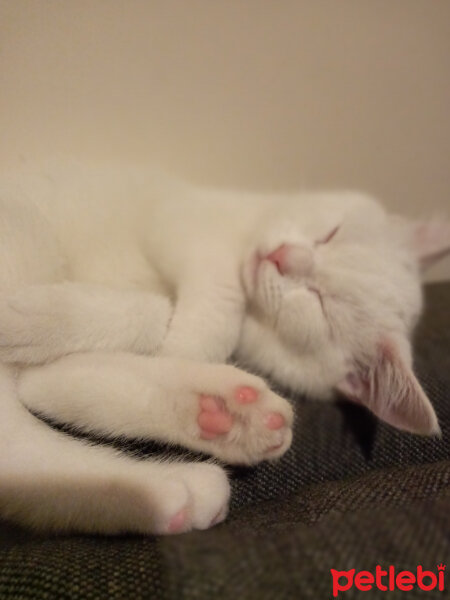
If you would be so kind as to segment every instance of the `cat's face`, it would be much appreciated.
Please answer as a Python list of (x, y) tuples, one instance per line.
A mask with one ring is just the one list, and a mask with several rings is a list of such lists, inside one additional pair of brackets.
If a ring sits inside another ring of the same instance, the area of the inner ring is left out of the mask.
[[(406, 229), (387, 216), (379, 205), (362, 195), (348, 194), (339, 197), (318, 193), (302, 200), (292, 200), (281, 217), (273, 217), (263, 236), (256, 240), (243, 263), (242, 278), (248, 305), (238, 356), (253, 367), (271, 376), (285, 386), (319, 397), (326, 397), (332, 390), (339, 389), (354, 399), (369, 405), (382, 402), (369, 387), (376, 387), (379, 396), (381, 383), (372, 379), (381, 377), (375, 366), (383, 363), (385, 356), (396, 355), (388, 364), (401, 365), (402, 376), (409, 373), (411, 362), (409, 337), (421, 311), (421, 291), (416, 258), (407, 239)], [(419, 430), (421, 425), (399, 422), (398, 416), (390, 418), (382, 406), (369, 406), (378, 414), (393, 424)], [(435, 423), (431, 416), (421, 415), (422, 420), (429, 419), (426, 428), (433, 429)]]

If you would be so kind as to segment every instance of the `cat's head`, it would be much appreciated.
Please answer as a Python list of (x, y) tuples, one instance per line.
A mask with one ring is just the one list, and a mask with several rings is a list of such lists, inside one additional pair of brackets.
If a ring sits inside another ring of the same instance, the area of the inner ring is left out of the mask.
[(382, 419), (399, 428), (423, 434), (439, 433), (439, 427), (433, 408), (412, 371), (411, 335), (422, 308), (420, 269), (450, 249), (450, 228), (446, 223), (412, 224), (388, 215), (376, 202), (360, 194), (314, 194), (279, 204), (279, 215), (272, 215), (265, 227), (265, 233), (254, 242), (242, 266), (242, 278), (247, 297), (248, 308), (237, 357), (287, 387), (315, 397), (326, 397), (337, 391), (366, 406)]

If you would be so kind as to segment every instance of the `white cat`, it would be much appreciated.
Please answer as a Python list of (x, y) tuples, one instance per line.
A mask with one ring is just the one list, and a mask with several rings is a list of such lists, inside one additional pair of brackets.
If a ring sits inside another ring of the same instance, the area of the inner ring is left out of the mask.
[(440, 432), (435, 413), (411, 370), (410, 336), (422, 308), (418, 266), (449, 250), (449, 227), (438, 223), (413, 225), (387, 216), (375, 201), (356, 193), (262, 194), (196, 188), (142, 168), (119, 165), (93, 168), (57, 163), (2, 174), (0, 183), (0, 514), (33, 527), (102, 532), (172, 533), (210, 526), (226, 518), (230, 487), (223, 469), (214, 463), (155, 461), (136, 461), (107, 448), (89, 445), (55, 431), (31, 415), (28, 409), (91, 432), (157, 439), (202, 451), (230, 463), (252, 463), (281, 456), (291, 444), (292, 411), (288, 402), (271, 392), (261, 379), (224, 363), (234, 352), (239, 360), (296, 391), (328, 399), (336, 389), (369, 407), (377, 416), (398, 427), (427, 435)]

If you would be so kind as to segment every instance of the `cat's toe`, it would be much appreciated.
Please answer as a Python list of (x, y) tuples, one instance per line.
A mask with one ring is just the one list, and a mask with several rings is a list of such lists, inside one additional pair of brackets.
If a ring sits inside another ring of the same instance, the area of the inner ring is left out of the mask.
[(206, 463), (190, 463), (184, 465), (182, 477), (190, 493), (190, 498), (189, 515), (191, 522), (191, 528), (196, 529), (207, 529), (219, 523), (227, 517), (230, 494), (230, 486), (224, 470), (217, 465)]
[(289, 448), (291, 444), (292, 440), (292, 429), (289, 427), (285, 427), (280, 430), (280, 434), (277, 441), (272, 445), (267, 446), (264, 452), (264, 459), (272, 460), (281, 457)]
[(287, 401), (275, 394), (266, 386), (259, 390), (252, 388), (238, 388), (234, 395), (235, 408), (239, 413), (239, 419), (236, 418), (236, 431), (234, 443), (240, 450), (241, 457), (237, 451), (236, 462), (242, 461), (249, 465), (265, 460), (278, 458), (288, 450), (292, 440), (292, 432), (293, 412), (291, 407)]
[(240, 386), (235, 389), (234, 396), (236, 401), (241, 404), (246, 404), (255, 402), (259, 399), (260, 393), (256, 388), (249, 386)]
[(177, 477), (173, 479), (169, 479), (159, 486), (153, 498), (154, 505), (151, 532), (165, 535), (179, 533), (190, 530), (192, 526), (190, 521), (189, 510), (191, 498), (188, 488), (184, 481)]
[(282, 414), (276, 412), (272, 412), (265, 415), (264, 422), (267, 428), (271, 430), (276, 430), (280, 429), (286, 425), (286, 421)]
[(252, 464), (262, 460), (278, 458), (289, 448), (292, 438), (293, 411), (289, 403), (284, 399), (272, 392), (265, 384), (258, 390), (252, 387), (239, 387), (234, 394), (234, 406), (240, 415), (239, 421), (240, 435), (235, 438), (242, 449), (242, 453), (246, 463)]
[(277, 410), (271, 410), (265, 414), (263, 421), (270, 438), (269, 443), (264, 453), (264, 457), (268, 459), (273, 459), (282, 456), (290, 447), (292, 440), (293, 411), (291, 405), (284, 399), (270, 392), (267, 402), (267, 407), (272, 408)]
[(171, 478), (158, 488), (157, 496), (153, 498), (155, 503), (151, 533), (170, 535), (182, 533), (195, 529), (206, 529), (215, 525), (224, 520), (227, 514), (230, 495), (230, 486), (225, 472), (218, 465), (206, 463), (175, 463), (167, 465)]
[(186, 525), (188, 522), (188, 510), (187, 505), (180, 510), (169, 520), (167, 529), (167, 533), (172, 534), (180, 533), (186, 530)]

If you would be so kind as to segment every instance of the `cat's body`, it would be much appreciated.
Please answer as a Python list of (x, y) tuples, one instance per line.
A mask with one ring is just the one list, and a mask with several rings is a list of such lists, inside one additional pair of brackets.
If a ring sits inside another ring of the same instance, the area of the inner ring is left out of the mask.
[(88, 446), (57, 433), (35, 419), (23, 407), (101, 434), (152, 438), (184, 445), (230, 462), (250, 464), (282, 455), (290, 445), (292, 412), (288, 403), (272, 393), (260, 379), (223, 363), (234, 353), (242, 362), (276, 378), (287, 387), (327, 398), (336, 388), (364, 404), (393, 425), (424, 433), (439, 431), (432, 407), (412, 374), (409, 337), (422, 307), (416, 259), (437, 254), (447, 245), (447, 232), (429, 228), (418, 231), (390, 220), (376, 202), (360, 194), (262, 194), (194, 188), (144, 168), (117, 166), (89, 168), (67, 163), (3, 174), (0, 183), (0, 362), (0, 513), (34, 526), (109, 532), (124, 530), (165, 533), (207, 527), (225, 517), (229, 491), (225, 473), (215, 464), (136, 462), (105, 449)]

